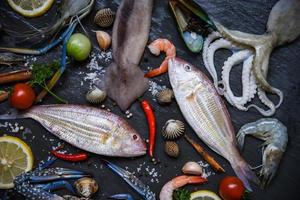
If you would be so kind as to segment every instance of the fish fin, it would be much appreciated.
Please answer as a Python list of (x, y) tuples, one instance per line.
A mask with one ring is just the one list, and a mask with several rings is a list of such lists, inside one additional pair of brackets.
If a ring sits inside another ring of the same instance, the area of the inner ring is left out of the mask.
[(143, 71), (137, 66), (119, 66), (113, 61), (108, 68), (105, 80), (105, 85), (108, 96), (114, 100), (124, 112), (131, 104), (133, 102), (145, 92), (148, 88), (148, 79), (144, 77)]
[(16, 109), (10, 108), (12, 109), (8, 109), (5, 114), (1, 114), (0, 116), (0, 120), (7, 120), (14, 119), (27, 118), (27, 117), (23, 115)]
[(242, 181), (244, 185), (248, 191), (252, 191), (249, 181), (251, 181), (258, 185), (259, 185), (260, 182), (258, 178), (254, 172), (252, 171), (250, 167), (242, 157), (238, 160), (239, 161), (231, 162), (231, 165), (236, 174)]

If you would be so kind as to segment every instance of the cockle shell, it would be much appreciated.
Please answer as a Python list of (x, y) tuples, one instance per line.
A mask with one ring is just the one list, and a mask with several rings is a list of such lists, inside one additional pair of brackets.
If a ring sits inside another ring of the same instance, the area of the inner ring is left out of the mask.
[(93, 194), (97, 192), (99, 187), (98, 188), (98, 183), (93, 179), (92, 178), (84, 177), (85, 178), (78, 179), (74, 184), (75, 187), (78, 194), (84, 197), (88, 198), (92, 196)]
[(104, 27), (105, 28), (111, 26), (113, 24), (115, 15), (115, 11), (114, 13), (110, 8), (103, 8), (105, 9), (100, 9), (96, 14), (94, 18), (94, 23), (100, 26), (100, 27)]
[(190, 161), (188, 162), (183, 166), (182, 171), (185, 174), (197, 175), (201, 175), (203, 171), (202, 167), (196, 162)]
[(86, 96), (86, 100), (90, 103), (94, 104), (98, 104), (104, 101), (107, 95), (106, 92), (96, 87), (94, 87), (94, 88), (87, 92)]
[(164, 89), (161, 91), (157, 93), (156, 98), (159, 104), (163, 105), (168, 104), (172, 102), (172, 98), (174, 98), (174, 94), (172, 90), (168, 88)]
[(176, 139), (183, 135), (185, 131), (185, 126), (183, 122), (179, 120), (169, 119), (165, 124), (162, 129), (162, 134), (164, 138), (169, 139)]
[(165, 151), (168, 156), (176, 158), (179, 156), (179, 147), (177, 143), (173, 141), (166, 141), (165, 146)]
[(110, 47), (111, 43), (111, 37), (107, 32), (101, 31), (96, 31), (96, 35), (97, 41), (99, 45), (100, 49), (105, 50), (106, 50)]

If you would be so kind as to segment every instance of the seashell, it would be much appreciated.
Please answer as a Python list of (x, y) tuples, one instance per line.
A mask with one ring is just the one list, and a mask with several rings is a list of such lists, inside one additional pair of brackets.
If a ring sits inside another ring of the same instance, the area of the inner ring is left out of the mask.
[(96, 87), (94, 87), (94, 88), (87, 92), (86, 96), (86, 100), (90, 103), (94, 104), (98, 104), (104, 101), (107, 95), (106, 92)]
[(80, 197), (78, 197), (70, 195), (63, 195), (63, 199), (66, 200), (92, 200), (90, 198)]
[(172, 98), (174, 98), (174, 94), (172, 90), (168, 88), (167, 89), (163, 89), (163, 90), (157, 93), (156, 98), (159, 104), (163, 105), (168, 104), (172, 102)]
[(166, 154), (171, 157), (177, 158), (179, 155), (179, 147), (177, 143), (173, 141), (166, 141), (165, 144), (165, 149), (164, 149)]
[(85, 177), (77, 180), (74, 184), (75, 187), (78, 194), (84, 197), (88, 198), (92, 196), (92, 195), (98, 191), (98, 184), (94, 179), (86, 177)]
[(183, 122), (179, 120), (169, 119), (165, 124), (162, 129), (162, 134), (164, 138), (169, 139), (176, 139), (183, 135), (185, 131), (185, 126)]
[(166, 141), (165, 146), (165, 151), (168, 156), (176, 158), (179, 156), (179, 147), (177, 143), (173, 141)]
[(107, 32), (101, 31), (96, 31), (96, 35), (97, 41), (99, 45), (100, 49), (105, 50), (107, 50), (111, 44), (111, 37)]
[(115, 16), (115, 12), (114, 12), (109, 8), (103, 8), (105, 9), (100, 9), (96, 14), (94, 18), (94, 23), (100, 26), (100, 27), (104, 27), (105, 28), (111, 26), (113, 24)]
[(202, 167), (196, 162), (190, 161), (191, 162), (188, 162), (183, 166), (182, 171), (184, 174), (198, 175), (201, 175), (203, 171)]

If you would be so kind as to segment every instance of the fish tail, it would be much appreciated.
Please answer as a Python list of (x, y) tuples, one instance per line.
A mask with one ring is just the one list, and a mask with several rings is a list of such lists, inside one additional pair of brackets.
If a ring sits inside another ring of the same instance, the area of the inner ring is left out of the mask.
[(5, 114), (1, 114), (0, 116), (0, 120), (8, 120), (13, 119), (28, 118), (25, 116), (20, 112), (16, 109), (10, 109), (8, 110), (7, 110)]
[(240, 157), (239, 159), (232, 162), (231, 161), (231, 165), (236, 174), (242, 181), (244, 185), (248, 191), (252, 191), (249, 180), (250, 181), (258, 185), (259, 184), (259, 180), (255, 173), (253, 172), (247, 162), (240, 156), (239, 156)]

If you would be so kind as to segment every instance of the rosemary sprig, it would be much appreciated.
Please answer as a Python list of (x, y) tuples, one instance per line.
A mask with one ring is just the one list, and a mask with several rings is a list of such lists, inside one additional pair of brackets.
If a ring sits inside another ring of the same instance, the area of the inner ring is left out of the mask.
[(31, 86), (37, 85), (41, 87), (47, 91), (49, 93), (56, 99), (61, 102), (66, 103), (67, 103), (67, 101), (59, 97), (51, 91), (48, 87), (46, 83), (46, 80), (52, 77), (56, 71), (60, 68), (60, 65), (58, 61), (53, 61), (52, 63), (48, 64), (33, 64), (32, 69), (32, 77), (29, 83)]

